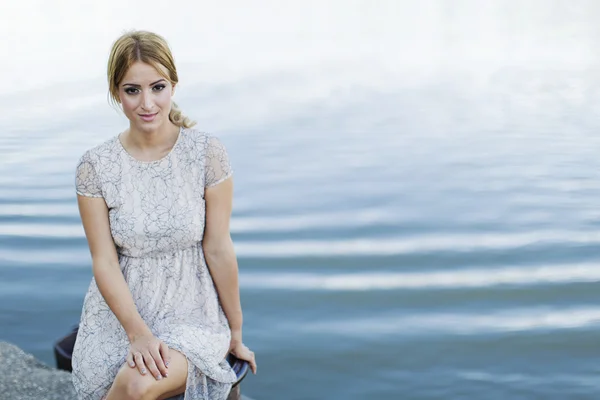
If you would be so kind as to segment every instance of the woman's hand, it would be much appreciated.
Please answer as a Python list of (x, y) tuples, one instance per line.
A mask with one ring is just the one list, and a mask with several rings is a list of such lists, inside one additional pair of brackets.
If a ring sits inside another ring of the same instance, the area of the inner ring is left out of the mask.
[(170, 359), (168, 346), (150, 333), (134, 337), (131, 341), (130, 350), (126, 359), (129, 366), (133, 368), (137, 367), (140, 373), (144, 376), (148, 370), (158, 380), (168, 376), (168, 366)]
[(232, 339), (229, 352), (238, 358), (238, 359), (248, 361), (251, 369), (255, 375), (257, 370), (257, 365), (255, 359), (255, 354), (246, 346), (242, 342), (238, 340)]

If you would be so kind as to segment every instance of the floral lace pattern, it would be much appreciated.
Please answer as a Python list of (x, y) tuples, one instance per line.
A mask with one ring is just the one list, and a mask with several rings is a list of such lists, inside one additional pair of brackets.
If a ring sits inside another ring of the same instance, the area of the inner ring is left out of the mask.
[[(175, 144), (168, 155), (157, 161), (138, 161), (125, 150), (117, 136), (85, 152), (77, 164), (75, 182), (78, 195), (103, 198), (108, 206), (110, 229), (117, 250), (120, 266), (139, 312), (156, 337), (186, 356), (189, 369), (185, 394), (175, 397), (182, 400), (211, 399), (225, 399), (236, 377), (226, 360), (230, 339), (230, 331), (201, 248), (205, 219), (204, 189), (218, 184), (231, 176), (233, 172), (225, 148), (220, 140), (214, 136), (191, 129), (181, 128)], [(104, 300), (93, 278), (84, 300), (78, 335), (72, 358), (74, 386), (81, 400), (100, 400), (108, 391), (129, 350), (129, 342), (123, 328)]]

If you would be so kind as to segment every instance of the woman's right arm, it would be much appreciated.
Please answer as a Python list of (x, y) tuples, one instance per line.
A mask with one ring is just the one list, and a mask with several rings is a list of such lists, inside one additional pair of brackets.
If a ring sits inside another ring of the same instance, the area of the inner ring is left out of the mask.
[(157, 341), (151, 331), (141, 317), (135, 305), (132, 295), (121, 271), (116, 250), (110, 230), (109, 223), (108, 209), (104, 199), (100, 197), (88, 197), (77, 194), (79, 211), (92, 258), (93, 273), (96, 283), (101, 294), (112, 311), (123, 327), (133, 348), (129, 353), (128, 362), (131, 367), (137, 365), (141, 373), (145, 374), (144, 363), (156, 378), (161, 375), (166, 376), (167, 370), (163, 360), (168, 361), (168, 347), (162, 343), (147, 343)]

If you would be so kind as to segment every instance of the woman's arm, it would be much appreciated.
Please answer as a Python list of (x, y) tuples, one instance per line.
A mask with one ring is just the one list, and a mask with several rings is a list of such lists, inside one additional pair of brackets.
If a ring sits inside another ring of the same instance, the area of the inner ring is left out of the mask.
[(233, 244), (231, 239), (229, 226), (232, 208), (233, 186), (233, 181), (230, 177), (222, 182), (205, 189), (206, 213), (205, 231), (202, 245), (209, 270), (218, 292), (220, 302), (228, 320), (231, 331), (231, 341), (229, 351), (239, 358), (248, 361), (252, 371), (256, 375), (257, 367), (254, 352), (250, 351), (242, 342), (242, 327), (243, 319), (239, 292), (238, 273), (238, 266)]
[[(104, 198), (95, 198), (78, 195), (78, 204), (82, 222), (92, 257), (93, 272), (99, 291), (112, 311), (123, 327), (132, 345), (138, 339), (146, 343), (154, 335), (139, 314), (128, 286), (121, 271), (114, 243), (110, 232), (108, 210)], [(149, 360), (134, 360), (141, 372), (145, 373), (144, 364), (146, 364), (155, 377), (159, 374), (155, 367), (164, 375), (167, 371), (163, 361), (168, 361), (168, 350), (162, 344), (159, 351), (164, 353), (160, 356), (154, 348), (148, 350), (155, 362), (157, 367)], [(142, 345), (141, 352), (145, 359), (148, 354), (144, 354), (147, 346)], [(128, 360), (131, 364), (133, 354), (129, 353)]]
[(239, 292), (238, 271), (238, 266), (233, 244), (230, 234), (230, 220), (232, 209), (233, 187), (233, 178), (230, 177), (223, 182), (205, 189), (206, 215), (205, 231), (202, 246), (210, 273), (217, 289), (222, 308), (228, 320), (232, 335), (232, 342), (242, 342), (242, 327), (243, 319)]
[(232, 209), (233, 193), (233, 185), (232, 172), (225, 147), (216, 137), (207, 137), (204, 191), (206, 212), (204, 236), (202, 246), (211, 276), (216, 288), (221, 306), (227, 318), (231, 331), (231, 341), (229, 351), (240, 359), (248, 361), (254, 374), (257, 370), (257, 366), (254, 353), (242, 343), (242, 327), (243, 319), (239, 292), (238, 271), (238, 265), (230, 233), (230, 221)]
[(128, 287), (122, 274), (113, 240), (110, 232), (107, 207), (103, 198), (91, 198), (78, 195), (78, 204), (82, 222), (92, 257), (93, 274), (100, 292), (108, 305), (124, 328), (130, 340), (136, 336), (150, 331), (138, 312)]

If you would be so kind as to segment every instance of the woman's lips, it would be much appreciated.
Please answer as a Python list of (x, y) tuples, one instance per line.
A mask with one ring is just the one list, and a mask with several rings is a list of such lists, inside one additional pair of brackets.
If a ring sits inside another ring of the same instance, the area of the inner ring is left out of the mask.
[(139, 114), (143, 121), (149, 122), (153, 121), (155, 117), (158, 113), (153, 113), (155, 114)]

